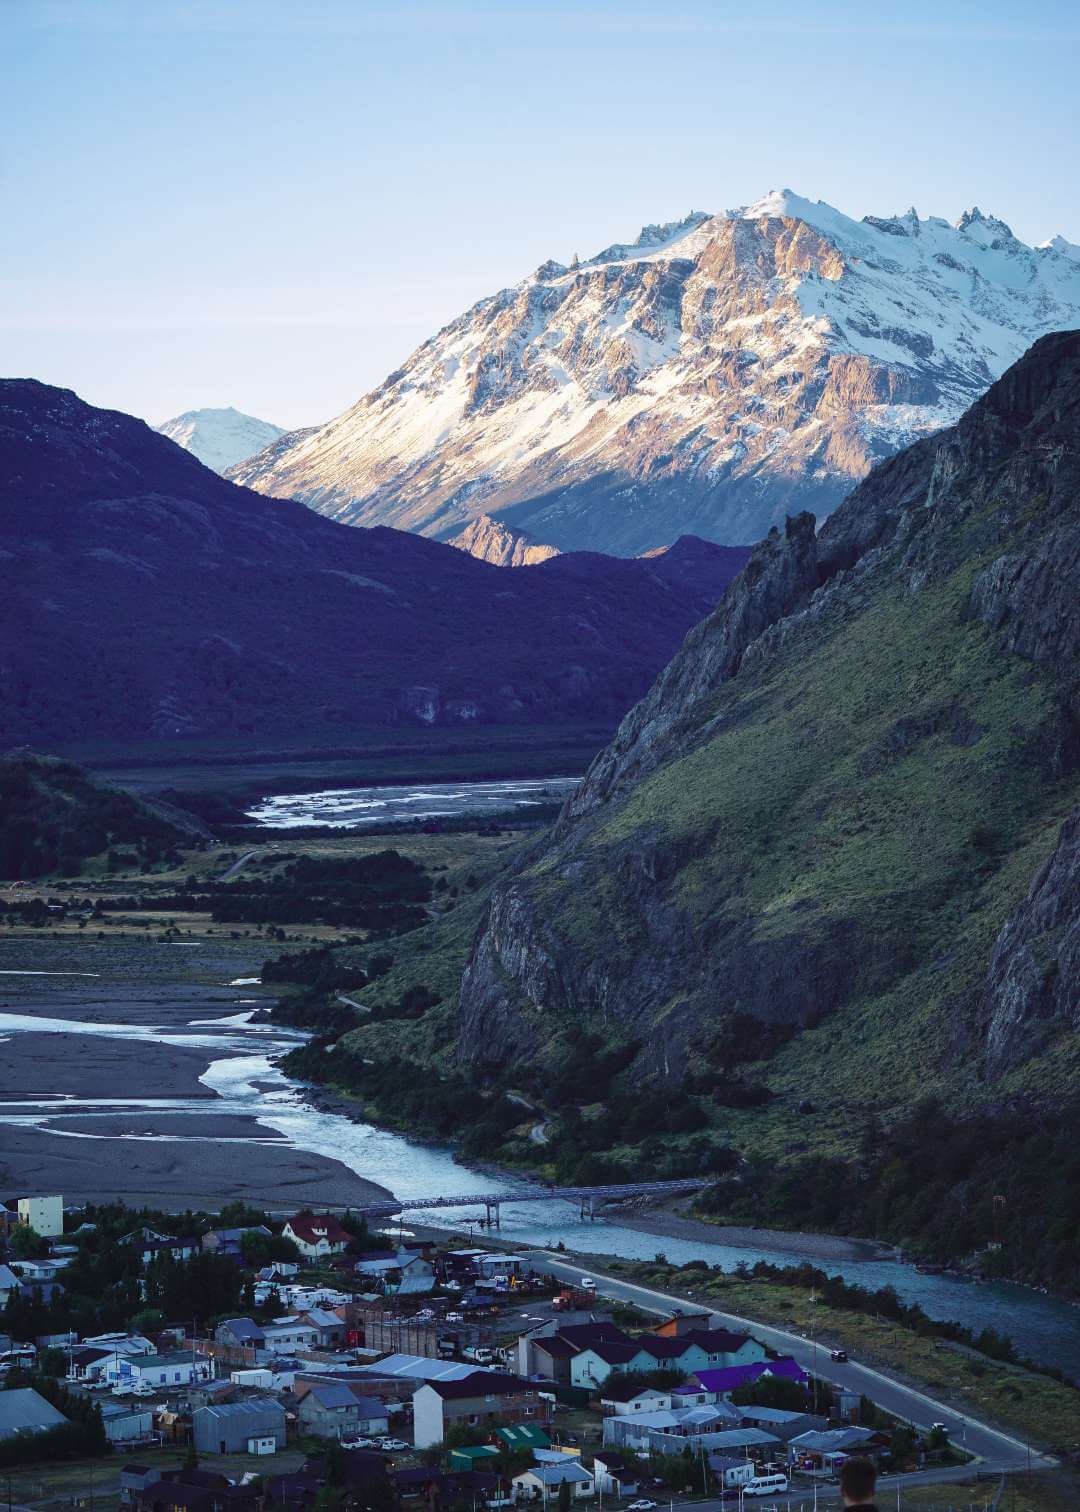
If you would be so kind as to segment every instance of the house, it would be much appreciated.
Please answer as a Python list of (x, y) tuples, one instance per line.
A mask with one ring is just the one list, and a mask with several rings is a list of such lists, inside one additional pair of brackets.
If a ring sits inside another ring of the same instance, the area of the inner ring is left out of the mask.
[(283, 1228), (283, 1236), (293, 1241), (301, 1254), (307, 1258), (320, 1258), (325, 1256), (344, 1253), (352, 1237), (331, 1214), (303, 1216), (299, 1215), (287, 1221)]
[(91, 1347), (83, 1346), (71, 1351), (68, 1357), (68, 1379), (75, 1381), (89, 1381), (98, 1380), (103, 1377), (107, 1362), (112, 1356), (111, 1351), (101, 1347)]
[(209, 1470), (184, 1470), (154, 1471), (150, 1479), (130, 1488), (126, 1504), (140, 1512), (254, 1512), (262, 1499), (256, 1488), (247, 1484), (234, 1484), (225, 1476)]
[(347, 1340), (348, 1329), (344, 1320), (336, 1312), (319, 1308), (311, 1308), (300, 1315), (300, 1321), (309, 1324), (317, 1330), (316, 1342), (320, 1348), (335, 1348), (345, 1344)]
[(117, 1359), (115, 1372), (109, 1367), (108, 1376), (116, 1379), (119, 1385), (137, 1391), (142, 1387), (158, 1388), (187, 1386), (197, 1381), (210, 1378), (211, 1364), (207, 1359), (193, 1358), (191, 1351), (170, 1351), (146, 1355), (122, 1356)]
[(719, 1431), (725, 1431), (740, 1424), (740, 1411), (725, 1402), (705, 1406), (655, 1411), (646, 1413), (613, 1415), (603, 1421), (603, 1440), (606, 1445), (633, 1450), (667, 1449), (671, 1441), (676, 1441), (675, 1452), (681, 1451), (685, 1443)]
[(541, 1375), (562, 1385), (571, 1385), (571, 1365), (583, 1351), (600, 1343), (608, 1343), (626, 1346), (632, 1343), (630, 1336), (613, 1323), (591, 1322), (578, 1325), (548, 1325), (549, 1331), (525, 1334), (519, 1337), (517, 1367), (522, 1376)]
[(698, 1369), (693, 1372), (691, 1378), (708, 1395), (710, 1400), (729, 1399), (732, 1392), (752, 1383), (764, 1375), (785, 1377), (805, 1387), (809, 1379), (804, 1369), (791, 1356), (778, 1359), (737, 1365), (721, 1369)]
[(485, 1465), (491, 1466), (498, 1460), (502, 1451), (500, 1446), (495, 1444), (473, 1446), (460, 1446), (450, 1449), (447, 1458), (448, 1469), (452, 1471), (458, 1470), (469, 1471), (478, 1470), (482, 1471)]
[(567, 1458), (564, 1463), (536, 1465), (514, 1477), (512, 1483), (522, 1496), (528, 1499), (548, 1501), (550, 1497), (558, 1499), (561, 1485), (569, 1485), (571, 1497), (575, 1499), (587, 1498), (595, 1493), (593, 1474), (575, 1459)]
[(300, 1431), (317, 1437), (343, 1439), (370, 1438), (388, 1433), (389, 1421), (386, 1405), (372, 1396), (363, 1395), (362, 1384), (339, 1379), (321, 1380), (303, 1377), (294, 1383), (293, 1392), (297, 1400), (296, 1414)]
[(199, 1237), (188, 1237), (174, 1238), (166, 1236), (137, 1242), (137, 1251), (143, 1264), (148, 1266), (155, 1260), (167, 1257), (178, 1262), (186, 1262), (200, 1252), (201, 1244)]
[(773, 1434), (783, 1442), (788, 1442), (795, 1437), (810, 1431), (825, 1429), (826, 1419), (809, 1413), (760, 1406), (744, 1405), (739, 1407), (743, 1425), (760, 1427)]
[(131, 1505), (134, 1492), (141, 1490), (159, 1476), (159, 1470), (137, 1463), (128, 1463), (121, 1467), (120, 1476), (119, 1498), (121, 1506)]
[(28, 1388), (14, 1388), (0, 1391), (0, 1442), (25, 1434), (41, 1433), (65, 1425), (69, 1420), (35, 1390)]
[(729, 1455), (714, 1453), (708, 1455), (708, 1466), (714, 1480), (725, 1490), (736, 1489), (755, 1476), (757, 1467), (753, 1461), (744, 1457), (736, 1457)]
[(417, 1449), (443, 1444), (449, 1430), (454, 1427), (491, 1429), (508, 1424), (532, 1422), (546, 1428), (551, 1416), (551, 1401), (540, 1396), (533, 1384), (499, 1372), (475, 1371), (460, 1379), (436, 1379), (419, 1386), (413, 1396), (414, 1442)]
[(671, 1318), (654, 1328), (653, 1333), (662, 1337), (676, 1337), (698, 1330), (707, 1330), (713, 1315), (707, 1312), (695, 1313), (680, 1313), (673, 1313)]
[(99, 1404), (107, 1438), (111, 1444), (120, 1445), (147, 1442), (153, 1438), (153, 1410), (149, 1405), (107, 1401)]
[(537, 1424), (531, 1422), (506, 1425), (497, 1428), (494, 1435), (497, 1447), (517, 1450), (526, 1449), (538, 1454), (551, 1449), (551, 1440), (547, 1433)]
[(270, 1230), (263, 1225), (253, 1225), (244, 1227), (212, 1230), (202, 1236), (201, 1243), (203, 1251), (225, 1255), (238, 1259), (242, 1258), (242, 1250), (244, 1237), (249, 1234), (260, 1236), (268, 1239), (273, 1237)]
[(890, 1448), (891, 1440), (890, 1435), (868, 1428), (852, 1426), (841, 1428), (807, 1432), (792, 1438), (788, 1446), (791, 1464), (809, 1470), (832, 1469), (852, 1455), (866, 1456), (876, 1460)]
[(20, 1278), (6, 1265), (0, 1263), (0, 1308), (4, 1307), (12, 1295), (17, 1293), (20, 1287)]
[(595, 1455), (592, 1466), (596, 1489), (602, 1495), (613, 1495), (617, 1497), (637, 1496), (638, 1489), (639, 1461), (616, 1450), (603, 1449)]
[(372, 1287), (394, 1295), (423, 1295), (433, 1290), (435, 1284), (434, 1265), (428, 1258), (419, 1252), (402, 1249), (395, 1253), (367, 1256), (356, 1263), (354, 1271), (372, 1282)]
[(653, 1388), (642, 1388), (625, 1397), (603, 1395), (601, 1399), (601, 1407), (606, 1413), (625, 1414), (666, 1410), (670, 1410), (672, 1406), (671, 1393)]
[(591, 1389), (602, 1385), (609, 1375), (616, 1372), (645, 1374), (658, 1368), (657, 1361), (636, 1342), (621, 1342), (612, 1340), (596, 1342), (579, 1351), (570, 1361), (570, 1385)]
[(8, 1225), (24, 1225), (43, 1238), (62, 1236), (64, 1229), (64, 1211), (62, 1195), (50, 1196), (30, 1196), (14, 1199), (4, 1204)]
[(222, 1321), (215, 1329), (215, 1342), (230, 1347), (262, 1348), (264, 1341), (263, 1329), (251, 1319), (246, 1317), (240, 1317)]
[(318, 1345), (319, 1329), (313, 1324), (305, 1321), (302, 1317), (290, 1315), (273, 1321), (263, 1327), (263, 1347), (268, 1350), (286, 1353), (299, 1349), (309, 1349)]
[(220, 1403), (199, 1407), (192, 1414), (192, 1439), (195, 1450), (199, 1452), (221, 1454), (252, 1452), (252, 1441), (272, 1440), (272, 1453), (286, 1444), (286, 1412), (279, 1403), (268, 1397), (252, 1397), (238, 1401)]

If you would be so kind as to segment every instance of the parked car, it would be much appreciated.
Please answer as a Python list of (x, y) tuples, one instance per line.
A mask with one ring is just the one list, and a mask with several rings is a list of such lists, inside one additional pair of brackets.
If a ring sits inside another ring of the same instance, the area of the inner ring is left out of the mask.
[(452, 1311), (446, 1313), (444, 1321), (449, 1324), (462, 1324), (464, 1321), (464, 1316), (460, 1312)]
[(657, 1506), (656, 1502), (646, 1498), (642, 1498), (631, 1502), (625, 1512), (652, 1512)]
[(392, 1453), (403, 1452), (409, 1450), (411, 1446), (398, 1438), (387, 1437), (380, 1440), (380, 1447), (384, 1450)]
[(847, 1352), (841, 1349), (833, 1349), (830, 1353), (830, 1359), (835, 1362), (840, 1363), (844, 1363), (848, 1362), (848, 1356)]
[(580, 1281), (580, 1286), (582, 1290), (592, 1291), (596, 1291), (596, 1281), (590, 1277), (582, 1277)]

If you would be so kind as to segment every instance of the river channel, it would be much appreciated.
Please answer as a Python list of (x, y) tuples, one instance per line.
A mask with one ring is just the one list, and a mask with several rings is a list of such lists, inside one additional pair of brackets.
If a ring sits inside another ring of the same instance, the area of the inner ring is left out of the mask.
[(403, 822), (427, 821), (465, 816), (505, 814), (563, 800), (581, 778), (575, 777), (368, 787), (280, 795), (264, 798), (247, 815), (266, 827), (285, 829), (315, 825), (336, 828)]
[[(256, 1126), (275, 1144), (259, 1148), (272, 1158), (275, 1149), (307, 1152), (380, 1184), (401, 1198), (511, 1190), (515, 1185), (456, 1162), (450, 1152), (310, 1105), (304, 1087), (287, 1078), (276, 1063), (299, 1036), (255, 1020), (258, 1007), (240, 993), (226, 1013), (207, 1004), (196, 1017), (164, 1027), (145, 1022), (106, 1022), (97, 1013), (86, 1018), (49, 1016), (40, 1000), (24, 1013), (0, 1012), (0, 1037), (10, 1043), (22, 1035), (63, 1036), (57, 1044), (111, 1047), (125, 1041), (156, 1045), (159, 1051), (205, 1058), (197, 1096), (109, 1095), (105, 1097), (8, 1093), (0, 1108), (0, 1124), (41, 1139), (106, 1140), (115, 1149), (117, 1139), (206, 1145), (206, 1203), (213, 1204), (213, 1170), (232, 1144), (244, 1144), (242, 1132)], [(957, 1320), (976, 1329), (991, 1326), (1011, 1336), (1022, 1355), (1075, 1372), (1080, 1358), (1080, 1309), (1009, 1284), (966, 1284), (947, 1276), (921, 1276), (910, 1267), (891, 1260), (855, 1258), (817, 1264), (869, 1288), (891, 1285), (906, 1300), (919, 1303), (932, 1318)], [(792, 1248), (753, 1248), (657, 1236), (603, 1220), (583, 1220), (574, 1205), (555, 1200), (515, 1204), (512, 1198), (503, 1203), (501, 1238), (531, 1246), (555, 1246), (631, 1258), (650, 1258), (661, 1248), (672, 1262), (703, 1258), (728, 1268), (760, 1258), (787, 1265), (799, 1258)], [(409, 1220), (465, 1230), (476, 1208), (410, 1212)], [(215, 1133), (198, 1132), (208, 1115), (213, 1114)], [(115, 1132), (120, 1114), (127, 1118), (125, 1133)]]

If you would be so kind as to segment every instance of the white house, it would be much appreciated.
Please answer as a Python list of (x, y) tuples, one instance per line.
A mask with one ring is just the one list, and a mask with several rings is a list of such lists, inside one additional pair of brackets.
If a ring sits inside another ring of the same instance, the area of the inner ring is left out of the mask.
[(283, 1228), (283, 1236), (293, 1241), (301, 1254), (308, 1258), (317, 1258), (330, 1255), (344, 1253), (352, 1237), (331, 1214), (317, 1215), (299, 1215), (287, 1221)]
[(635, 1496), (638, 1490), (639, 1464), (635, 1457), (626, 1455), (615, 1450), (605, 1449), (595, 1455), (592, 1468), (596, 1490), (602, 1495), (613, 1495), (617, 1497)]
[(596, 1490), (592, 1473), (577, 1461), (568, 1458), (565, 1463), (547, 1463), (535, 1465), (513, 1478), (512, 1484), (525, 1497), (546, 1502), (558, 1498), (560, 1486), (565, 1483), (569, 1485), (571, 1498), (582, 1499), (592, 1496)]
[(212, 1370), (211, 1361), (197, 1356), (193, 1359), (191, 1351), (171, 1351), (147, 1355), (122, 1356), (117, 1359), (115, 1372), (110, 1368), (107, 1375), (110, 1379), (114, 1378), (119, 1386), (137, 1391), (140, 1387), (161, 1388), (183, 1386), (210, 1379)]
[(652, 1388), (644, 1388), (628, 1399), (602, 1397), (601, 1404), (604, 1411), (620, 1415), (626, 1415), (636, 1413), (670, 1410), (672, 1406), (671, 1393)]
[(278, 1319), (262, 1328), (263, 1348), (267, 1350), (288, 1352), (297, 1349), (306, 1349), (319, 1346), (320, 1338), (318, 1326), (302, 1318), (290, 1316)]
[(18, 1198), (18, 1216), (19, 1222), (26, 1225), (41, 1237), (52, 1238), (63, 1234), (64, 1212), (63, 1197), (59, 1195), (53, 1196), (32, 1196)]

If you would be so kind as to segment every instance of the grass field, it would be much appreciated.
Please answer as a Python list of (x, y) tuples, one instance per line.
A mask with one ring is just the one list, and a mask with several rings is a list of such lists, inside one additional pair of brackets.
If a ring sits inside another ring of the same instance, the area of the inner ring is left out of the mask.
[[(95, 1512), (111, 1512), (120, 1506), (120, 1471), (124, 1464), (134, 1462), (155, 1469), (177, 1469), (183, 1464), (185, 1451), (172, 1448), (141, 1446), (130, 1450), (116, 1452), (104, 1460), (32, 1465), (6, 1472), (0, 1470), (0, 1495), (14, 1504), (31, 1505), (45, 1512), (77, 1505), (93, 1506)], [(272, 1456), (254, 1458), (246, 1454), (226, 1455), (200, 1454), (198, 1468), (222, 1473), (235, 1480), (245, 1473), (282, 1474), (300, 1467), (306, 1457), (299, 1449), (287, 1448)]]
[[(150, 906), (107, 914), (101, 918), (57, 917), (42, 927), (16, 921), (0, 922), (0, 940), (49, 938), (71, 944), (78, 940), (117, 942), (162, 938), (177, 930), (183, 940), (258, 941), (263, 933), (256, 925), (214, 922), (208, 911), (181, 912), (152, 906), (154, 893), (189, 890), (189, 878), (195, 878), (195, 887), (218, 878), (246, 852), (239, 846), (181, 850), (179, 863), (143, 873), (138, 868), (109, 872), (103, 856), (92, 859), (77, 878), (54, 877), (0, 889), (0, 898), (9, 903), (32, 898), (146, 898)], [(293, 839), (286, 833), (263, 844), (235, 877), (241, 881), (248, 869), (265, 877), (287, 866), (286, 857), (306, 856), (329, 860), (359, 857), (394, 848), (447, 884), (433, 910), (443, 911), (455, 899), (454, 888), (464, 897), (481, 887), (503, 867), (526, 832), (504, 830), (497, 835), (472, 833), (342, 836), (329, 832), (315, 838)], [(307, 923), (285, 927), (285, 940), (266, 939), (267, 954), (298, 945), (331, 944), (363, 935), (361, 931)]]

